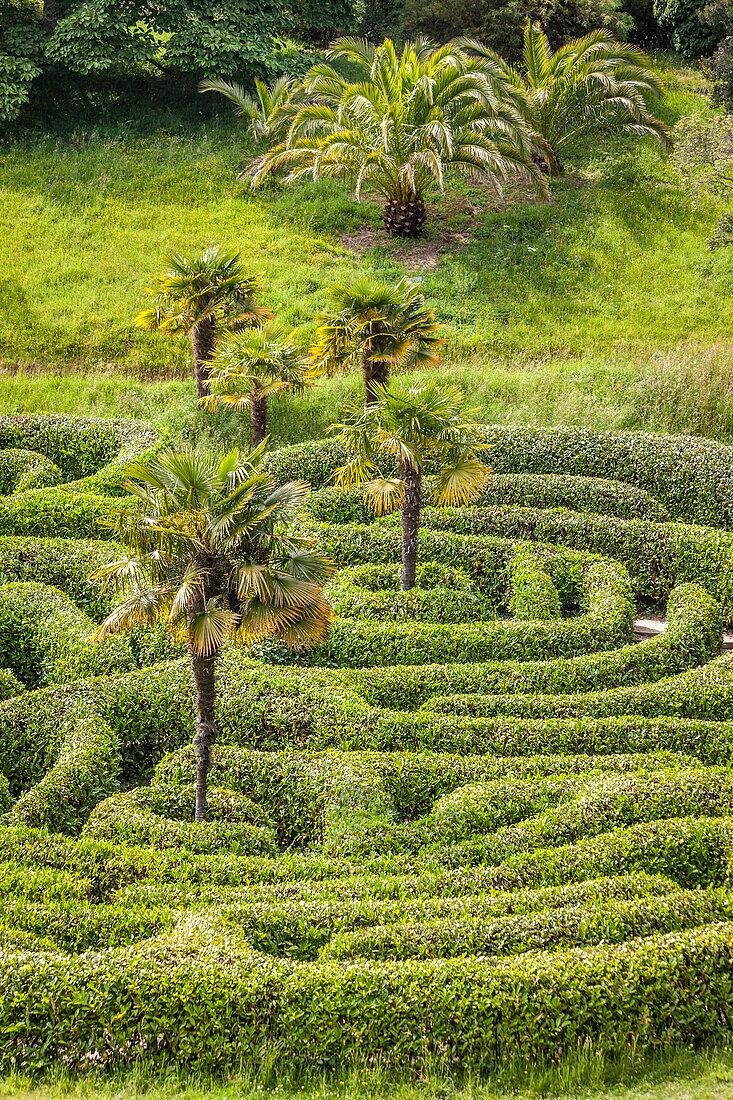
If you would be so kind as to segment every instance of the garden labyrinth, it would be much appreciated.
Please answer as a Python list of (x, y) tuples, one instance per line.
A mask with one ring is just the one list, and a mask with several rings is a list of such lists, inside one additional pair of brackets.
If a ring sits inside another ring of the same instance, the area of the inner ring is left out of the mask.
[[(366, 1063), (402, 1068), (483, 1069), (515, 1056), (535, 1061), (721, 1038), (733, 1023), (733, 896), (727, 890), (733, 846), (733, 654), (722, 654), (722, 633), (733, 614), (733, 451), (701, 439), (489, 428), (492, 477), (483, 497), (469, 508), (423, 510), (417, 589), (399, 591), (400, 521), (373, 518), (358, 494), (336, 490), (328, 480), (343, 457), (333, 443), (307, 443), (273, 452), (268, 462), (274, 476), (309, 480), (315, 489), (304, 520), (340, 567), (327, 591), (336, 616), (326, 642), (304, 660), (269, 644), (227, 654), (220, 670), (220, 731), (211, 778), (211, 822), (193, 824), (192, 690), (188, 662), (158, 630), (96, 645), (90, 638), (110, 604), (87, 577), (116, 553), (98, 525), (130, 456), (155, 446), (155, 433), (133, 422), (0, 418), (0, 561), (1, 769), (7, 780), (2, 792), (0, 1050), (4, 1066), (125, 1064), (140, 1056), (213, 1070), (261, 1061), (323, 1069)], [(633, 619), (652, 610), (667, 614), (667, 631), (635, 645)]]

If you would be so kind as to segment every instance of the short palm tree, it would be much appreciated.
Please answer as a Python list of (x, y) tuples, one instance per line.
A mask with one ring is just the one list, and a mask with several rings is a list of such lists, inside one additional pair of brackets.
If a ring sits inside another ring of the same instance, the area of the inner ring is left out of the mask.
[(200, 82), (199, 87), (200, 93), (215, 92), (222, 94), (234, 105), (237, 115), (259, 146), (268, 149), (285, 138), (289, 125), (306, 98), (306, 90), (301, 81), (281, 76), (270, 88), (260, 79), (255, 80), (256, 98), (247, 93), (241, 85), (220, 79), (207, 79)]
[(346, 368), (359, 359), (364, 379), (366, 404), (376, 401), (373, 385), (387, 385), (391, 366), (432, 365), (437, 364), (443, 343), (433, 309), (426, 308), (417, 281), (404, 278), (393, 284), (362, 276), (349, 282), (331, 286), (330, 295), (334, 308), (330, 313), (320, 317), (316, 344), (311, 350), (311, 363), (315, 372), (332, 373), (336, 370)]
[[(379, 515), (400, 507), (402, 527), (402, 563), (401, 586), (404, 591), (415, 586), (419, 526), (423, 495), (423, 476), (426, 461), (437, 469), (438, 475), (433, 497), (437, 505), (467, 504), (481, 492), (489, 472), (478, 454), (487, 447), (482, 441), (481, 426), (471, 419), (465, 419), (464, 404), (464, 392), (452, 386), (440, 387), (433, 382), (412, 385), (402, 381), (391, 388), (375, 385), (376, 401), (357, 411), (346, 422), (332, 426), (352, 458), (334, 474), (336, 483), (344, 488), (363, 484), (366, 497)], [(394, 473), (381, 471), (382, 464), (396, 467)]]
[(632, 134), (653, 138), (667, 149), (671, 143), (666, 127), (653, 113), (653, 107), (662, 95), (661, 84), (644, 53), (636, 46), (616, 41), (613, 36), (599, 30), (567, 44), (553, 53), (547, 38), (538, 25), (528, 20), (524, 32), (523, 60), (520, 67), (512, 67), (482, 44), (462, 39), (460, 45), (477, 58), (485, 60), (493, 73), (498, 65), (526, 103), (526, 120), (539, 136), (537, 147), (552, 177), (561, 173), (561, 154), (581, 137), (606, 132)]
[(217, 343), (213, 358), (208, 365), (210, 395), (201, 401), (210, 408), (219, 405), (240, 410), (245, 409), (250, 412), (252, 443), (255, 447), (267, 437), (267, 415), (269, 398), (287, 393), (301, 393), (314, 382), (308, 363), (302, 352), (288, 340), (283, 340), (275, 329), (270, 326), (238, 333), (225, 333)]
[(521, 97), (499, 67), (480, 64), (452, 45), (436, 47), (423, 38), (406, 44), (400, 56), (389, 38), (377, 47), (355, 38), (338, 39), (329, 51), (330, 59), (349, 66), (356, 79), (348, 79), (328, 63), (314, 65), (304, 79), (308, 100), (294, 117), (286, 140), (257, 159), (250, 168), (254, 187), (275, 169), (287, 169), (287, 182), (304, 176), (345, 178), (354, 185), (357, 200), (366, 189), (379, 193), (384, 203), (384, 226), (391, 237), (410, 237), (420, 234), (427, 218), (424, 193), (433, 182), (442, 190), (447, 172), (453, 169), (475, 180), (500, 185), (511, 175), (521, 171), (534, 181), (538, 193), (545, 194), (545, 186), (531, 159), (532, 139), (517, 102)]
[(162, 621), (175, 636), (188, 644), (195, 689), (196, 821), (207, 819), (207, 780), (215, 734), (216, 666), (227, 641), (251, 642), (269, 635), (296, 649), (323, 640), (331, 615), (320, 586), (333, 572), (330, 563), (310, 541), (292, 532), (293, 518), (310, 488), (303, 482), (287, 482), (279, 487), (261, 468), (264, 446), (247, 455), (234, 450), (222, 456), (195, 449), (162, 452), (146, 464), (131, 465), (124, 486), (137, 500), (108, 521), (127, 553), (119, 560), (101, 568), (94, 576), (118, 594), (122, 600), (98, 628), (97, 638)]
[(153, 297), (153, 305), (135, 318), (135, 325), (172, 335), (184, 334), (191, 338), (197, 398), (208, 395), (208, 363), (211, 359), (217, 334), (224, 326), (234, 331), (260, 325), (273, 314), (267, 308), (256, 305), (256, 297), (263, 291), (260, 275), (246, 275), (241, 265), (239, 253), (213, 247), (196, 256), (186, 258), (174, 252), (163, 258), (168, 268), (149, 292)]

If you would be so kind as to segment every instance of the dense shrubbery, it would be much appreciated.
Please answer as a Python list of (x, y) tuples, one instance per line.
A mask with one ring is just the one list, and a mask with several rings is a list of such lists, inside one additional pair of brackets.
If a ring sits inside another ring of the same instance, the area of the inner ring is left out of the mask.
[[(110, 541), (89, 540), (96, 504), (119, 493), (120, 427), (90, 426), (88, 457), (65, 422), (0, 425), (0, 445), (44, 454), (67, 478), (98, 478), (91, 483), (14, 493), (0, 502), (0, 667), (4, 664), (0, 751), (0, 900), (0, 1063), (7, 1069), (125, 1065), (143, 1059), (218, 1071), (262, 1058), (321, 1072), (374, 1058), (388, 1066), (486, 1068), (520, 1049), (530, 1059), (558, 1058), (585, 1045), (610, 1056), (630, 1041), (638, 1048), (722, 1038), (727, 1032), (733, 965), (733, 779), (733, 656), (721, 652), (722, 621), (733, 619), (732, 463), (725, 448), (689, 439), (491, 428), (493, 473), (482, 499), (469, 509), (425, 509), (416, 589), (399, 591), (399, 530), (366, 512), (361, 497), (326, 484), (343, 458), (335, 444), (305, 444), (273, 453), (267, 463), (279, 478), (308, 477), (319, 487), (303, 520), (342, 568), (328, 587), (336, 616), (328, 641), (308, 658), (292, 661), (275, 644), (224, 655), (218, 675), (218, 741), (213, 750), (209, 822), (194, 825), (193, 697), (190, 668), (155, 634), (141, 635), (128, 647), (101, 649), (89, 638), (110, 604), (88, 576), (119, 553)], [(633, 645), (634, 594), (666, 606), (666, 630)], [(155, 446), (142, 430), (134, 446)]]

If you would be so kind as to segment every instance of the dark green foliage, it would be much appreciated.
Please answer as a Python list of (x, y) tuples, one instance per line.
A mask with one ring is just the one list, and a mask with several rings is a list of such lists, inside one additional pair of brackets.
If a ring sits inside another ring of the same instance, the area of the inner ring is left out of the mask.
[(446, 42), (455, 37), (464, 36), (480, 40), (511, 62), (521, 57), (523, 28), (528, 18), (540, 23), (555, 49), (599, 27), (621, 35), (630, 25), (630, 19), (624, 15), (624, 5), (615, 0), (543, 0), (538, 4), (520, 0), (508, 3), (503, 0), (426, 0), (405, 0), (403, 5), (402, 28), (408, 34), (422, 33), (440, 42)]
[(653, 10), (656, 21), (669, 38), (671, 45), (688, 60), (695, 61), (710, 56), (719, 44), (724, 32), (720, 24), (703, 22), (701, 16), (706, 5), (700, 0), (654, 0)]

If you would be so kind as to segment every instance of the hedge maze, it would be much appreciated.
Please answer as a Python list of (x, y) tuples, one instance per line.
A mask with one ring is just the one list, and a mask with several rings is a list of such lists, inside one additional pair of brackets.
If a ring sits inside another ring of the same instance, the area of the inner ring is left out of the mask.
[[(336, 616), (326, 643), (297, 659), (273, 643), (227, 653), (219, 674), (220, 710), (207, 824), (193, 824), (193, 703), (188, 660), (157, 630), (97, 645), (90, 636), (109, 606), (88, 575), (116, 553), (97, 520), (118, 496), (125, 461), (158, 445), (145, 425), (50, 418), (0, 418), (0, 695), (0, 844), (0, 1063), (5, 1067), (123, 1065), (141, 1058), (216, 1070), (262, 1061), (320, 1071), (367, 1063), (405, 1069), (487, 1069), (515, 1055), (539, 1063), (581, 1050), (596, 1054), (721, 1038), (733, 1025), (733, 896), (729, 891), (733, 838), (733, 655), (722, 651), (723, 629), (733, 622), (733, 456), (725, 446), (691, 438), (490, 428), (492, 480), (474, 507), (424, 511), (417, 588), (399, 591), (399, 523), (374, 517), (358, 493), (337, 491), (328, 479), (343, 457), (333, 443), (307, 443), (273, 452), (267, 461), (274, 476), (306, 478), (314, 490), (302, 525), (314, 530), (340, 568), (327, 590)], [(652, 604), (668, 619), (664, 633), (637, 644), (633, 639), (634, 614)]]

